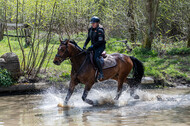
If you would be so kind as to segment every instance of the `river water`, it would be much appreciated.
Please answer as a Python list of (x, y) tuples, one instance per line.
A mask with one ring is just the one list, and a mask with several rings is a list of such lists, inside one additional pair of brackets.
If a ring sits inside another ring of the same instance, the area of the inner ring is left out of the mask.
[(190, 126), (190, 88), (178, 88), (160, 89), (142, 90), (138, 90), (137, 93), (140, 97), (137, 101), (129, 97), (129, 91), (124, 91), (118, 102), (113, 100), (116, 93), (115, 90), (99, 89), (92, 89), (89, 94), (88, 98), (92, 99), (98, 102), (99, 106), (91, 106), (83, 102), (81, 98), (82, 94), (82, 88), (75, 91), (69, 102), (70, 108), (58, 108), (57, 104), (64, 101), (61, 99), (65, 98), (66, 93), (60, 91), (53, 88), (51, 88), (41, 94), (26, 95), (22, 95), (6, 96), (0, 97), (0, 126), (66, 126), (108, 126), (146, 126)]

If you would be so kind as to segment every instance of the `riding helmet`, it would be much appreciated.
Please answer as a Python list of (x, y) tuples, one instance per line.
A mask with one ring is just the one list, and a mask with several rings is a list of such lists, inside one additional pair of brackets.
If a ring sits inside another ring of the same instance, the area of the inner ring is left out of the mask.
[(99, 23), (100, 21), (100, 20), (97, 16), (93, 16), (91, 19), (90, 23)]

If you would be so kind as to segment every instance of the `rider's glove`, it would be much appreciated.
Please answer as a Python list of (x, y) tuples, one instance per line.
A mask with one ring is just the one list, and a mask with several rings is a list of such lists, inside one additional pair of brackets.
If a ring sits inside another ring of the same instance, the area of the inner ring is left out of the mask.
[(91, 45), (88, 49), (87, 51), (92, 51), (93, 49), (93, 45)]
[(86, 48), (86, 46), (83, 46), (84, 51)]

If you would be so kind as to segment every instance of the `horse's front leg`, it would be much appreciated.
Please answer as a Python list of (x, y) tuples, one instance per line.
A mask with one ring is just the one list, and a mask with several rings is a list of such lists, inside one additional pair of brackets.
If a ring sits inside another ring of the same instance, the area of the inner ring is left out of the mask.
[(89, 85), (85, 86), (85, 88), (82, 96), (82, 100), (87, 103), (91, 105), (94, 105), (94, 102), (92, 100), (88, 99), (87, 98), (88, 93), (90, 90), (92, 86), (87, 86)]
[(70, 82), (68, 91), (64, 102), (64, 105), (67, 105), (70, 98), (73, 93), (74, 90), (76, 85), (78, 84), (78, 82), (74, 80), (71, 80)]
[(118, 81), (118, 87), (116, 97), (115, 96), (114, 100), (118, 100), (122, 93), (123, 83), (124, 81), (120, 79)]

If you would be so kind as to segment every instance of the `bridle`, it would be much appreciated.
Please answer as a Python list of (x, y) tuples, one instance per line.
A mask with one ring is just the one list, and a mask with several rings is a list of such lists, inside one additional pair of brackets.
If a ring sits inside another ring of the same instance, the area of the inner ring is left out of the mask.
[[(83, 49), (81, 52), (73, 56), (69, 56), (66, 58), (64, 58), (58, 54), (57, 53), (55, 57), (58, 57), (62, 59), (61, 61), (68, 60), (69, 60), (84, 53), (86, 53), (85, 49), (84, 51)], [(63, 42), (60, 44), (64, 44), (66, 47), (66, 49), (63, 55), (66, 55), (64, 54), (69, 53), (68, 48), (68, 47), (67, 43)], [(75, 47), (76, 49), (76, 46)]]
[[(84, 53), (88, 53), (86, 51), (82, 49), (82, 51), (76, 55), (67, 57), (66, 59), (64, 58), (58, 54), (56, 54), (56, 57), (59, 57), (63, 59), (60, 61), (62, 62), (64, 60), (70, 60), (75, 57), (80, 55)], [(88, 58), (88, 55), (86, 55), (85, 59), (80, 67), (76, 72), (76, 76), (77, 76), (84, 66)], [(66, 53), (69, 53), (68, 48), (68, 47), (67, 43), (63, 42), (60, 44), (64, 44), (66, 46), (66, 50), (63, 55)], [(75, 44), (75, 48), (78, 48), (76, 46)]]

